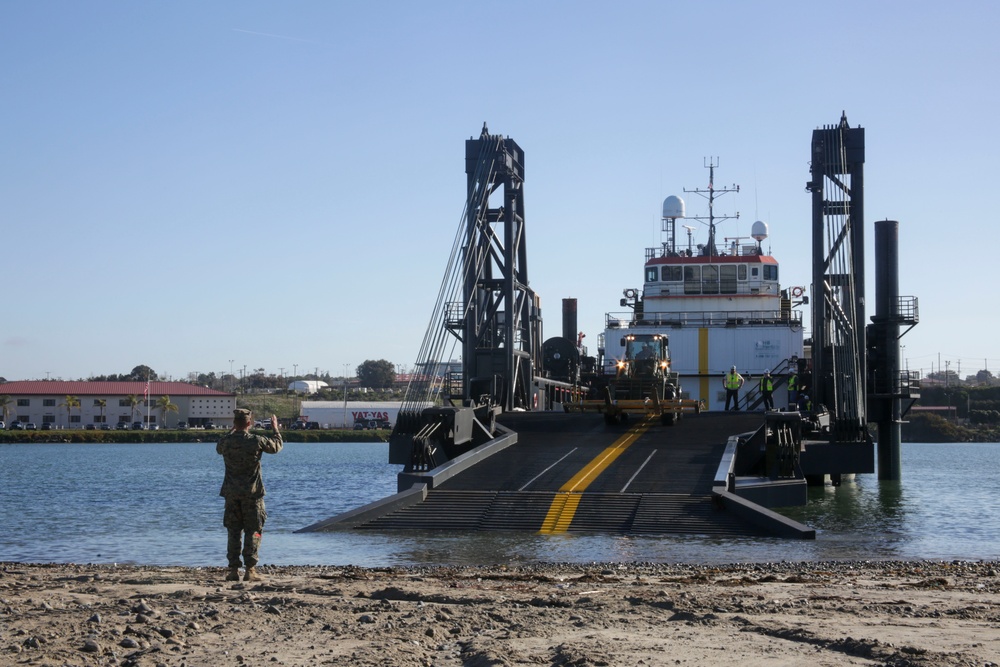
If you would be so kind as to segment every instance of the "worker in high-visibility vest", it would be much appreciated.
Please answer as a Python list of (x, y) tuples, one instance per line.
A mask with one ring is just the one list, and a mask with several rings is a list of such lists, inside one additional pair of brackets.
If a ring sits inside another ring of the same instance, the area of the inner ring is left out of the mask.
[(797, 374), (793, 372), (789, 376), (787, 380), (788, 399), (789, 409), (796, 409), (798, 405), (798, 379)]
[(762, 397), (765, 411), (769, 411), (774, 409), (774, 404), (772, 396), (773, 390), (773, 381), (769, 370), (765, 370), (764, 375), (760, 378), (759, 387)]
[(736, 366), (732, 366), (731, 371), (724, 376), (724, 384), (726, 392), (725, 410), (730, 410), (730, 403), (732, 400), (733, 410), (739, 411), (739, 399), (738, 395), (739, 389), (744, 385), (744, 379), (737, 371)]

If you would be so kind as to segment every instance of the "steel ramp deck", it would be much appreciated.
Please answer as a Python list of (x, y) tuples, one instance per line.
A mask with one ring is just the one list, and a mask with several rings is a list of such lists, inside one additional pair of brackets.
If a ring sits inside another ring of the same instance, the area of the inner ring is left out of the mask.
[(406, 529), (480, 531), (519, 530), (550, 532), (589, 532), (627, 534), (761, 535), (763, 531), (718, 508), (713, 502), (712, 482), (729, 435), (751, 432), (763, 424), (761, 413), (709, 413), (687, 416), (674, 426), (664, 426), (657, 420), (636, 420), (617, 426), (606, 425), (602, 416), (558, 413), (511, 413), (502, 415), (499, 422), (518, 433), (518, 442), (429, 490), (423, 502), (391, 511), (357, 527), (390, 530)]

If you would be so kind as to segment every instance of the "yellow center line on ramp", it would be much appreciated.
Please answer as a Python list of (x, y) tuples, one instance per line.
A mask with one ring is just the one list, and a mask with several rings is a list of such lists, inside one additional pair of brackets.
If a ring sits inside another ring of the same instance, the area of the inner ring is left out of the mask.
[(566, 532), (573, 519), (586, 488), (652, 425), (651, 420), (646, 419), (629, 430), (585, 466), (558, 490), (543, 522), (540, 533), (549, 534)]

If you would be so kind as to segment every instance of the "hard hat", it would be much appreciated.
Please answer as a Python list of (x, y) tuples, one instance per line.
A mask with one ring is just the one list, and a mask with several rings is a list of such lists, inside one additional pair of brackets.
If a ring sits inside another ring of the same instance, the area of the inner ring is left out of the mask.
[(732, 365), (731, 371), (735, 371), (734, 372), (737, 370), (735, 364), (733, 367)]

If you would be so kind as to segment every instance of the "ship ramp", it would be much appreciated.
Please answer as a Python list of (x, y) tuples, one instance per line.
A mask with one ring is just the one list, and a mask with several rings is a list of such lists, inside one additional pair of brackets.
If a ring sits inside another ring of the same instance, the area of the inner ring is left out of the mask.
[(726, 467), (736, 443), (751, 436), (763, 423), (762, 413), (708, 413), (686, 416), (674, 425), (665, 425), (658, 419), (631, 419), (622, 424), (608, 425), (602, 415), (547, 412), (509, 412), (498, 416), (498, 438), (425, 473), (401, 473), (399, 494), (302, 529), (309, 532), (347, 528), (384, 530), (533, 531), (544, 533), (608, 533), (632, 535), (676, 534), (722, 536), (776, 535), (811, 538), (815, 531), (731, 494), (733, 482)]

